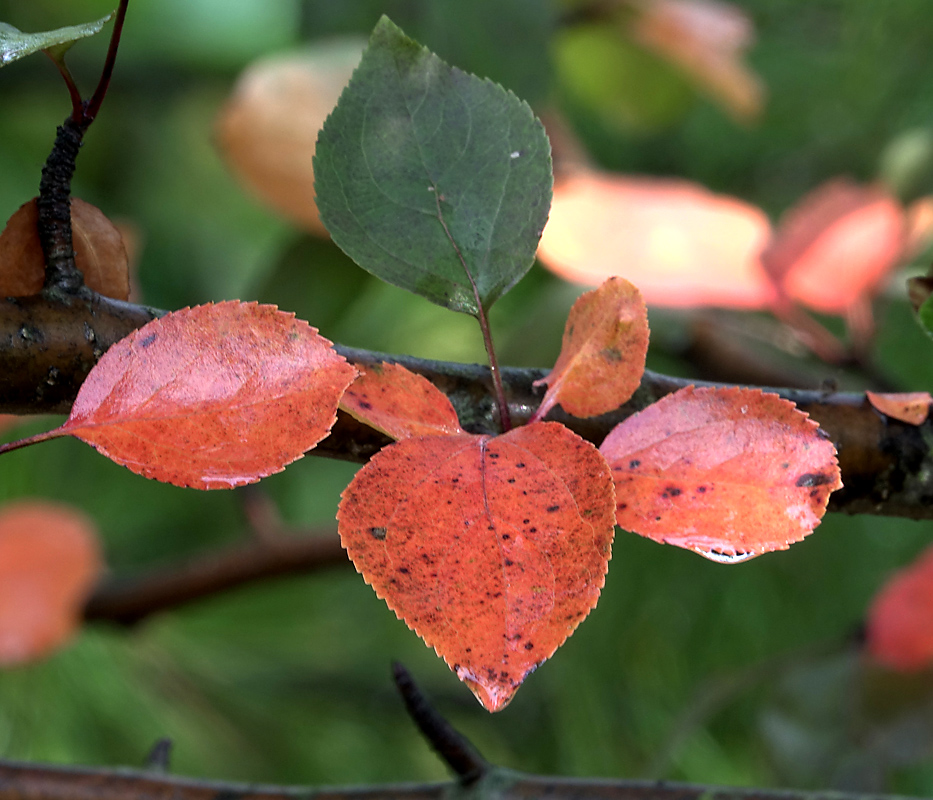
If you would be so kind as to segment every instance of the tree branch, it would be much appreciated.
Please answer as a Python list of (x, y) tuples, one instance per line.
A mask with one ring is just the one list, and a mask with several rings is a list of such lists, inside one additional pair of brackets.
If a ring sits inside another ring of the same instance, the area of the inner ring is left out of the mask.
[[(162, 312), (100, 297), (63, 299), (38, 297), (0, 300), (0, 413), (67, 413), (84, 378), (105, 349)], [(845, 488), (831, 495), (829, 510), (924, 519), (933, 518), (933, 421), (914, 427), (880, 414), (869, 405), (864, 394), (771, 389), (795, 403), (821, 425), (837, 447)], [(427, 377), (451, 398), (465, 429), (496, 433), (495, 399), (488, 367), (425, 360), (338, 346), (337, 350), (353, 363), (365, 365), (385, 360), (397, 362)], [(548, 416), (598, 444), (615, 424), (686, 384), (715, 385), (646, 372), (638, 391), (628, 403), (612, 413), (584, 421), (567, 416), (560, 409)], [(341, 414), (330, 436), (319, 444), (314, 454), (363, 463), (389, 441), (385, 436)], [(545, 370), (504, 368), (502, 377), (511, 415), (518, 425), (528, 420), (543, 395), (532, 383), (545, 375)]]

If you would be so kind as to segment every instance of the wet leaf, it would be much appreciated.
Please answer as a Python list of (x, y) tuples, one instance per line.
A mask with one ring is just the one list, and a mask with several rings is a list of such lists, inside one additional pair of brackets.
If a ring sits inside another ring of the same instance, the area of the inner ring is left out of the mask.
[(250, 65), (239, 77), (231, 96), (218, 116), (216, 127), (218, 147), (238, 177), (264, 201), (288, 218), (319, 237), (328, 235), (319, 215), (315, 201), (312, 161), (319, 132), (327, 116), (336, 104), (362, 54), (363, 43), (355, 38), (318, 42), (300, 52), (264, 58)]
[(878, 393), (866, 391), (866, 396), (871, 405), (880, 412), (888, 416), (911, 425), (919, 426), (925, 422), (929, 415), (930, 405), (933, 401), (933, 397), (927, 392), (897, 393)]
[(357, 569), (394, 612), (436, 651), (490, 712), (505, 707), (528, 674), (552, 655), (596, 604), (605, 579), (613, 532), (613, 492), (609, 469), (594, 447), (557, 423), (533, 423), (498, 437), (466, 435), (409, 438), (383, 449), (360, 471), (343, 494), (338, 517), (340, 537)]
[(40, 501), (22, 501), (4, 507), (0, 512), (0, 665), (7, 666), (25, 663), (42, 657), (65, 644), (79, 630), (83, 605), (102, 568), (95, 527), (77, 510)]
[(933, 665), (933, 548), (927, 548), (915, 562), (892, 576), (873, 600), (867, 616), (866, 643), (868, 651), (878, 662), (891, 669), (901, 671), (918, 671)]
[(180, 310), (152, 322), (115, 344), (93, 369), (80, 390), (68, 420), (57, 432), (80, 438), (111, 459), (144, 476), (173, 484), (203, 489), (229, 488), (253, 482), (282, 469), (320, 441), (333, 426), (339, 399), (357, 373), (314, 328), (275, 307), (232, 301)]
[[(76, 267), (82, 272), (86, 285), (101, 294), (126, 301), (129, 295), (129, 273), (127, 253), (121, 233), (100, 210), (78, 198), (71, 198), (73, 241)], [(34, 295), (42, 290), (45, 279), (45, 262), (37, 229), (38, 211), (35, 198), (19, 208), (8, 221), (0, 236), (0, 296), (16, 297)]]
[(764, 86), (755, 73), (743, 63), (742, 57), (755, 38), (751, 20), (738, 6), (714, 0), (650, 0), (636, 5), (640, 12), (633, 21), (632, 32), (638, 42), (680, 67), (692, 80), (735, 117), (741, 120), (753, 119), (759, 115), (764, 101)]
[(786, 213), (772, 240), (761, 256), (762, 264), (787, 295), (820, 312), (840, 315), (858, 301), (877, 292), (881, 284), (904, 255), (906, 243), (906, 226), (904, 213), (899, 203), (880, 187), (859, 185), (846, 179), (835, 179), (817, 188)]
[(355, 418), (395, 439), (426, 435), (463, 435), (456, 412), (448, 397), (423, 376), (415, 374), (398, 364), (385, 363), (361, 369), (360, 375), (343, 395), (339, 406)]
[(541, 419), (554, 404), (559, 403), (569, 413), (578, 417), (589, 417), (609, 412), (625, 403), (638, 387), (643, 373), (649, 338), (647, 311), (638, 289), (623, 278), (609, 278), (597, 289), (580, 296), (571, 309), (564, 332), (560, 354), (551, 373), (535, 384), (547, 384), (548, 390), (535, 416)]
[(684, 307), (712, 305), (745, 308), (764, 308), (771, 303), (775, 291), (757, 258), (770, 233), (770, 225), (763, 211), (732, 197), (715, 195), (699, 185), (677, 180), (644, 178), (584, 171), (557, 182), (550, 218), (540, 243), (539, 258), (548, 269), (567, 280), (595, 286), (611, 275), (621, 275), (636, 285), (649, 305)]
[(788, 401), (756, 389), (687, 387), (666, 397), (620, 424), (609, 434), (600, 449), (611, 466), (617, 494), (616, 522), (622, 527), (659, 542), (678, 545), (717, 561), (734, 562), (782, 548), (803, 539), (820, 523), (830, 493), (842, 485), (833, 445), (812, 420)]
[(335, 242), (361, 266), (386, 281), (416, 293), (440, 305), (476, 316), (514, 285), (529, 270), (547, 215), (551, 190), (550, 147), (542, 126), (527, 105), (499, 86), (448, 66), (383, 17), (376, 27), (358, 68), (321, 132), (313, 161), (320, 214)]
[(60, 28), (50, 31), (35, 33), (23, 33), (10, 24), (0, 22), (0, 67), (44, 49), (49, 49), (53, 51), (50, 55), (58, 58), (77, 41), (99, 33), (103, 27), (114, 15), (115, 11), (94, 22)]

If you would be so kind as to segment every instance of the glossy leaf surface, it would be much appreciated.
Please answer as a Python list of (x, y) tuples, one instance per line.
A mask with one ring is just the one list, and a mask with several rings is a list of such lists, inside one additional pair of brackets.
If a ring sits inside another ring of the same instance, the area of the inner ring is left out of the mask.
[(111, 13), (94, 22), (60, 28), (50, 31), (35, 33), (25, 33), (6, 23), (0, 21), (0, 67), (44, 49), (51, 49), (58, 57), (76, 41), (99, 33), (107, 22), (113, 17), (115, 12)]
[(927, 392), (895, 393), (878, 393), (866, 391), (866, 397), (874, 408), (887, 416), (912, 425), (922, 425), (928, 417), (933, 397)]
[(357, 372), (307, 323), (271, 306), (233, 301), (181, 310), (150, 323), (114, 345), (89, 374), (60, 433), (80, 438), (113, 460), (142, 475), (177, 485), (204, 489), (227, 488), (254, 482), (282, 469), (320, 441), (334, 423), (339, 399)]
[(609, 278), (598, 289), (582, 294), (570, 311), (563, 336), (561, 351), (553, 370), (547, 377), (537, 382), (547, 384), (548, 390), (535, 417), (542, 418), (554, 404), (559, 403), (569, 413), (578, 417), (589, 417), (609, 412), (626, 402), (638, 387), (643, 373), (649, 338), (647, 311), (639, 290), (623, 278)]
[(382, 450), (360, 471), (343, 494), (338, 517), (340, 537), (358, 571), (397, 615), (437, 651), (490, 712), (504, 708), (528, 674), (553, 654), (595, 605), (605, 578), (613, 533), (613, 490), (608, 466), (593, 446), (557, 423), (533, 423), (498, 437), (466, 435), (421, 437), (403, 440)]
[(542, 126), (526, 104), (499, 86), (448, 66), (383, 17), (376, 27), (361, 62), (320, 134), (314, 161), (317, 200), (322, 219), (337, 244), (361, 266), (386, 281), (416, 293), (440, 305), (475, 315), (489, 306), (529, 270), (547, 217), (551, 190), (550, 147)]
[[(129, 270), (127, 253), (121, 233), (98, 208), (78, 198), (71, 198), (72, 234), (76, 266), (82, 273), (86, 285), (101, 294), (125, 301), (129, 296)], [(38, 216), (37, 201), (33, 199), (23, 205), (11, 216), (0, 236), (0, 296), (16, 297), (33, 295), (41, 292), (45, 279), (45, 263), (37, 228)]]
[(867, 649), (877, 661), (889, 668), (900, 671), (915, 671), (924, 669), (933, 664), (933, 548), (927, 548), (915, 562), (894, 575), (875, 597), (868, 612), (866, 624), (866, 639)]
[(94, 525), (76, 510), (39, 501), (22, 501), (0, 509), (0, 667), (20, 664), (45, 656), (68, 641), (78, 631), (84, 602), (102, 568)]
[(355, 418), (395, 439), (426, 435), (455, 435), (463, 433), (456, 412), (447, 396), (426, 379), (397, 364), (386, 363), (365, 368), (343, 395), (339, 406)]
[(734, 562), (782, 548), (803, 539), (819, 524), (831, 492), (842, 486), (833, 445), (820, 431), (816, 424), (789, 402), (757, 390), (734, 388), (719, 389), (687, 387), (666, 397), (617, 426), (599, 448), (612, 468), (617, 504), (616, 522), (622, 527), (657, 541), (690, 549), (716, 561)]

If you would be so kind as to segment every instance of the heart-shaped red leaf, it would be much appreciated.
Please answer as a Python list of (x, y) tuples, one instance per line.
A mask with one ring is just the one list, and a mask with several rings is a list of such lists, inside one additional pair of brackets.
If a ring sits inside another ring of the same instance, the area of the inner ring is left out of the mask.
[(528, 674), (554, 653), (595, 605), (606, 575), (613, 533), (613, 488), (608, 466), (594, 447), (559, 424), (538, 422), (497, 437), (471, 435), (411, 437), (381, 450), (357, 475), (343, 494), (338, 517), (340, 537), (357, 569), (396, 614), (437, 651), (490, 712), (504, 708)]
[(76, 510), (39, 501), (13, 503), (0, 511), (0, 665), (8, 666), (27, 662), (44, 656), (70, 639), (79, 628), (83, 604), (101, 569), (101, 563), (94, 526)]
[(893, 393), (878, 393), (866, 391), (866, 396), (870, 404), (878, 411), (888, 416), (911, 425), (922, 425), (928, 417), (933, 397), (927, 392)]
[(638, 387), (644, 370), (649, 334), (646, 307), (638, 289), (625, 279), (615, 276), (605, 281), (599, 288), (581, 295), (571, 308), (565, 328), (560, 355), (548, 377), (535, 382), (548, 384), (548, 390), (535, 416), (536, 420), (543, 418), (553, 405), (558, 403), (569, 413), (578, 417), (589, 417), (609, 412), (626, 402)]
[(384, 363), (365, 368), (343, 395), (340, 407), (362, 422), (396, 439), (425, 435), (454, 435), (463, 433), (455, 410), (448, 397), (424, 377), (416, 374), (398, 364)]
[(789, 402), (756, 389), (687, 387), (667, 396), (621, 423), (608, 435), (600, 450), (610, 464), (616, 488), (618, 525), (659, 542), (685, 547), (717, 561), (734, 562), (786, 547), (808, 535), (820, 522), (831, 492), (842, 486), (834, 447), (811, 419)]
[(249, 483), (281, 470), (321, 440), (333, 426), (340, 397), (357, 373), (312, 326), (272, 306), (232, 301), (182, 310), (153, 321), (114, 345), (93, 369), (80, 390), (70, 416), (57, 433), (78, 437), (111, 459), (144, 476), (177, 485), (203, 489), (228, 488)]

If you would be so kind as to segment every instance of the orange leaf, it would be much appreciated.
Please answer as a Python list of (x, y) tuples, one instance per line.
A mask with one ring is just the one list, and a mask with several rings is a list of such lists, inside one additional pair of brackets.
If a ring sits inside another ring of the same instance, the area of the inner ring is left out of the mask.
[(94, 527), (83, 515), (72, 509), (42, 501), (12, 503), (0, 511), (0, 665), (7, 666), (24, 663), (44, 656), (68, 641), (79, 628), (83, 604), (101, 569), (101, 563)]
[(397, 364), (385, 363), (365, 368), (344, 394), (339, 406), (360, 421), (396, 439), (425, 435), (455, 435), (463, 433), (455, 410), (448, 397), (424, 377), (416, 374)]
[(841, 314), (861, 299), (876, 292), (880, 284), (905, 254), (906, 238), (905, 215), (899, 203), (881, 188), (856, 184), (846, 179), (834, 179), (817, 188), (786, 213), (772, 240), (761, 256), (762, 264), (789, 296), (818, 311), (831, 314)]
[(409, 438), (383, 449), (359, 472), (343, 494), (338, 517), (340, 537), (358, 571), (390, 608), (436, 651), (490, 712), (505, 707), (526, 677), (561, 645), (597, 602), (607, 569), (613, 533), (613, 491), (608, 467), (595, 448), (560, 424), (537, 422), (496, 437), (467, 435)]
[(638, 289), (623, 278), (610, 278), (597, 289), (580, 296), (570, 311), (563, 336), (561, 352), (553, 369), (547, 377), (535, 382), (548, 384), (548, 390), (534, 418), (542, 419), (554, 404), (559, 403), (569, 413), (578, 417), (589, 417), (605, 413), (619, 407), (629, 399), (638, 387), (644, 370), (649, 334), (646, 308)]
[(717, 561), (734, 562), (786, 547), (810, 534), (823, 516), (830, 492), (842, 486), (834, 448), (812, 420), (788, 401), (756, 389), (686, 387), (622, 422), (609, 434), (600, 449), (611, 466), (617, 494), (617, 524), (659, 542), (678, 545)]
[(770, 235), (770, 224), (762, 210), (731, 197), (716, 195), (696, 184), (670, 179), (637, 178), (583, 171), (556, 183), (550, 216), (539, 246), (538, 256), (546, 267), (567, 280), (594, 285), (613, 275), (622, 275), (636, 285), (649, 305), (688, 307), (711, 305), (745, 308), (764, 308), (770, 304), (775, 292), (757, 257)]
[(633, 33), (639, 42), (679, 66), (736, 117), (742, 120), (754, 118), (760, 113), (763, 102), (764, 88), (758, 76), (742, 63), (741, 57), (753, 40), (753, 26), (747, 15), (734, 5), (712, 0), (649, 0), (638, 4), (642, 13), (634, 20)]
[(867, 649), (878, 662), (891, 669), (901, 671), (916, 671), (924, 669), (933, 663), (933, 547), (926, 549), (915, 562), (894, 575), (874, 598), (867, 616), (866, 635)]
[(911, 425), (919, 426), (925, 422), (929, 415), (930, 405), (933, 401), (933, 397), (927, 392), (897, 393), (878, 393), (866, 391), (866, 396), (871, 405), (878, 411), (888, 416)]
[[(96, 207), (77, 198), (71, 198), (73, 241), (76, 267), (82, 272), (86, 285), (101, 294), (126, 301), (129, 294), (128, 261), (121, 234), (105, 215)], [(22, 206), (13, 214), (0, 236), (0, 296), (26, 296), (38, 294), (43, 287), (45, 278), (45, 263), (37, 230), (38, 212), (35, 198)]]
[(247, 68), (239, 78), (233, 93), (218, 118), (216, 127), (219, 149), (244, 183), (269, 205), (313, 234), (327, 237), (327, 232), (320, 220), (315, 200), (312, 160), (319, 130), (337, 102), (362, 54), (363, 43), (355, 40), (337, 40), (313, 46), (302, 53), (275, 56), (258, 61)]
[(232, 301), (180, 310), (148, 324), (114, 345), (93, 369), (80, 390), (68, 421), (56, 432), (80, 438), (111, 459), (144, 476), (177, 485), (202, 489), (227, 488), (250, 483), (283, 469), (322, 439), (333, 425), (340, 396), (357, 373), (313, 327), (272, 306)]

